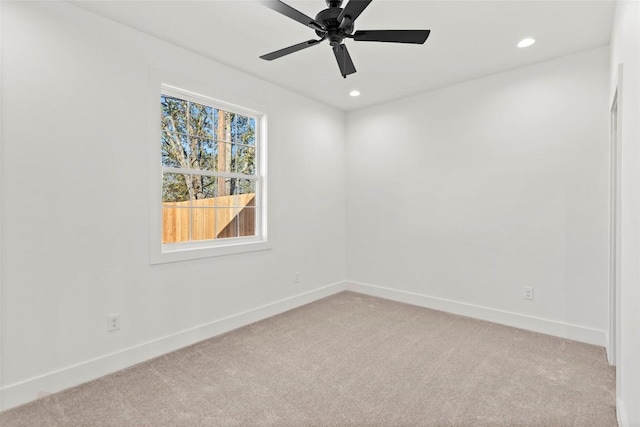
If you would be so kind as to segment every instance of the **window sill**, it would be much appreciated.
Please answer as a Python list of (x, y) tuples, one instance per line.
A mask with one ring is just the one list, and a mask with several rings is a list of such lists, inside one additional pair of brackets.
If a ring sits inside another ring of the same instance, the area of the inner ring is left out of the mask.
[(150, 261), (151, 265), (200, 259), (259, 251), (267, 250), (271, 249), (271, 245), (266, 241), (249, 241), (247, 242), (238, 242), (217, 246), (192, 246), (170, 247), (174, 245), (162, 245), (162, 249), (152, 250)]

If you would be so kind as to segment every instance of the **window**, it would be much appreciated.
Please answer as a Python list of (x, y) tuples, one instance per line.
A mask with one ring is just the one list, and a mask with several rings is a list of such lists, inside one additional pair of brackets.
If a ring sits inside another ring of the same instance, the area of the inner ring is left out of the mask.
[[(160, 242), (161, 254), (182, 253), (179, 259), (184, 259), (230, 253), (223, 248), (236, 247), (232, 253), (255, 249), (250, 244), (266, 242), (264, 203), (264, 180), (262, 168), (262, 129), (264, 116), (257, 112), (234, 106), (163, 84), (160, 99), (159, 139), (156, 148), (161, 154), (162, 178), (156, 183), (161, 190), (161, 203), (159, 207), (161, 222)], [(185, 251), (197, 252), (196, 256), (184, 256)], [(219, 249), (213, 252), (205, 249)]]

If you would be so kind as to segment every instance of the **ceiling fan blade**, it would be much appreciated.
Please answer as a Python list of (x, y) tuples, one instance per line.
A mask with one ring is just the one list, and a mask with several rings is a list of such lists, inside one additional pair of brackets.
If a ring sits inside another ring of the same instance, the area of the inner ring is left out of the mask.
[(373, 0), (350, 0), (338, 18), (338, 22), (342, 22), (344, 17), (348, 16), (353, 23), (356, 19), (364, 10), (371, 2)]
[(260, 56), (260, 58), (266, 60), (270, 61), (281, 57), (301, 50), (315, 45), (323, 41), (322, 40), (310, 40), (294, 45)]
[(355, 67), (352, 61), (346, 46), (343, 44), (333, 46), (333, 50), (339, 66), (341, 74), (345, 79), (347, 75), (355, 73), (356, 71)]
[(363, 31), (357, 31), (354, 33), (352, 38), (356, 41), (390, 42), (395, 43), (401, 43), (424, 44), (430, 34), (430, 30), (365, 30)]
[(316, 30), (325, 31), (324, 25), (310, 17), (290, 6), (278, 0), (263, 0), (260, 2), (267, 7), (286, 16), (307, 26)]

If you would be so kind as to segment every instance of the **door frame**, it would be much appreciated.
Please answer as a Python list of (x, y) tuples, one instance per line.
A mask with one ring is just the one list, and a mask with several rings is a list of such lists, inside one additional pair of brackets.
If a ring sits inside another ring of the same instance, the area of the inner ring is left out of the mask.
[(619, 341), (620, 323), (619, 319), (620, 311), (620, 261), (621, 247), (620, 243), (621, 231), (621, 220), (620, 216), (621, 208), (621, 146), (620, 142), (621, 114), (622, 64), (617, 67), (617, 73), (613, 95), (610, 105), (610, 224), (609, 259), (609, 337), (607, 345), (607, 357), (610, 365), (617, 366), (620, 352)]

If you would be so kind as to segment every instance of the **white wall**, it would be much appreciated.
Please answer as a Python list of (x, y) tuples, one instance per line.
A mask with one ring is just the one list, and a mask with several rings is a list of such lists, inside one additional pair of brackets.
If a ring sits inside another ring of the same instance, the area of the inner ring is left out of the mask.
[[(606, 345), (608, 284), (608, 51), (606, 47), (518, 69), (351, 113), (347, 117), (347, 278), (352, 289), (602, 345)], [(535, 288), (533, 302), (522, 298), (524, 285)]]
[(620, 307), (619, 314), (617, 377), (618, 418), (621, 426), (640, 426), (640, 5), (638, 1), (619, 1), (617, 6), (611, 45), (611, 82), (610, 99), (612, 99), (618, 79), (618, 66), (622, 64), (622, 83), (619, 89), (619, 112), (621, 119), (620, 139), (621, 157), (621, 236)]
[[(34, 398), (38, 391), (55, 391), (338, 290), (347, 275), (354, 289), (604, 345), (607, 326), (608, 174), (608, 49), (599, 49), (508, 72), (349, 114), (346, 137), (344, 113), (97, 17), (64, 3), (2, 2), (2, 273), (1, 407), (8, 407)], [(209, 89), (225, 101), (254, 104), (269, 115), (269, 183), (270, 251), (155, 266), (148, 265), (148, 120), (149, 76), (152, 68), (179, 75)], [(106, 314), (122, 312), (122, 331), (106, 333)], [(637, 380), (628, 381), (625, 404), (637, 412)], [(635, 165), (627, 174), (627, 191), (639, 195)], [(522, 286), (535, 287), (535, 301), (522, 301)], [(629, 52), (629, 31), (618, 25), (627, 46), (619, 52)], [(302, 271), (302, 283), (293, 285), (292, 272)], [(638, 331), (627, 327), (627, 338)], [(637, 366), (627, 370), (638, 377)]]
[[(2, 406), (7, 407), (35, 398), (38, 391), (55, 391), (273, 313), (340, 289), (345, 276), (345, 205), (344, 113), (103, 19), (65, 3), (3, 2), (2, 19), (2, 258)], [(269, 235), (273, 250), (153, 266), (149, 264), (149, 202), (149, 78), (152, 67), (205, 85), (222, 100), (262, 109), (269, 116)], [(122, 314), (122, 329), (114, 334), (106, 331), (106, 315), (115, 312)], [(315, 293), (264, 308), (273, 303), (318, 289)], [(292, 284), (294, 271), (302, 272), (301, 284)]]

